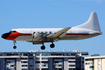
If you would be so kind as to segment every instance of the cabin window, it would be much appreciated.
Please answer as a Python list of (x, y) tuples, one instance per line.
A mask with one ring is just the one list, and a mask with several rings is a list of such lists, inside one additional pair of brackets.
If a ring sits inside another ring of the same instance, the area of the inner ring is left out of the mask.
[(48, 33), (46, 32), (45, 32), (46, 34)]
[(32, 33), (35, 34), (35, 32)]
[(10, 33), (16, 33), (16, 31), (10, 31)]
[(42, 31), (41, 33), (43, 33)]
[(51, 30), (49, 33), (52, 34)]

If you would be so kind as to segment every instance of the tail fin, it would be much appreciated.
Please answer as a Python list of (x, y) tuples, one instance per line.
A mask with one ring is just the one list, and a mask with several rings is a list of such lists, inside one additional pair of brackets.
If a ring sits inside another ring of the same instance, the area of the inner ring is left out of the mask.
[(82, 28), (91, 29), (92, 30), (101, 32), (98, 20), (97, 15), (95, 12), (92, 12), (89, 19), (88, 20), (88, 21), (83, 24), (82, 24), (78, 26), (75, 27)]

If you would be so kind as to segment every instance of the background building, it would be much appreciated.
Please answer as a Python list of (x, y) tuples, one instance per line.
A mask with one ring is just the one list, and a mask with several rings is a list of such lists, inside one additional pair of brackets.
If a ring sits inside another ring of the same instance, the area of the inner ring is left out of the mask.
[(88, 56), (90, 57), (85, 57), (85, 70), (105, 70), (105, 56)]
[(88, 52), (81, 52), (77, 51), (69, 52), (62, 51), (64, 52), (50, 52), (52, 51), (47, 52), (31, 51), (27, 52), (0, 52), (0, 70), (84, 70), (84, 58), (81, 56), (86, 55), (88, 55)]

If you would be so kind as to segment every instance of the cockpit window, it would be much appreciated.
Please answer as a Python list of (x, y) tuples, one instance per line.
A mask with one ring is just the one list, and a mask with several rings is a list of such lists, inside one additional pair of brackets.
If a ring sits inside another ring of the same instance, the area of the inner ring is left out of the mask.
[(16, 33), (16, 31), (10, 31), (10, 33)]

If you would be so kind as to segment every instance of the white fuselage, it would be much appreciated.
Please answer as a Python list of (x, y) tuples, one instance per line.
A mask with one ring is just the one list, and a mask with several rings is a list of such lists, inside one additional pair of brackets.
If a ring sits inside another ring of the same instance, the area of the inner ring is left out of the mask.
[[(86, 39), (87, 38), (93, 37), (96, 36), (100, 34), (100, 32), (97, 31), (93, 31), (94, 30), (84, 29), (84, 28), (75, 28), (75, 27), (72, 28), (66, 32), (66, 35), (60, 39), (58, 40), (80, 40), (80, 39)], [(62, 28), (36, 28), (36, 29), (33, 28), (33, 29), (13, 29), (12, 31), (14, 31), (14, 30), (25, 35), (21, 35), (14, 39), (14, 40), (18, 40), (18, 41), (32, 41), (33, 40), (33, 41), (37, 41), (37, 38), (35, 38), (33, 39), (32, 35), (34, 31), (35, 33), (42, 33), (43, 32), (44, 33), (50, 34), (51, 33), (53, 34), (58, 31), (61, 30)], [(30, 35), (27, 35), (27, 34), (30, 34)], [(26, 34), (26, 35), (25, 34)]]

